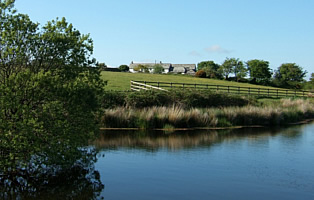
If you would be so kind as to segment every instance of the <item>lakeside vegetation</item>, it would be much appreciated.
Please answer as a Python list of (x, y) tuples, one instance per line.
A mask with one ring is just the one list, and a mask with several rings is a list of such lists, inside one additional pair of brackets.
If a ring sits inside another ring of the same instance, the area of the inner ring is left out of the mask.
[(107, 106), (102, 115), (100, 124), (104, 128), (128, 128), (151, 129), (164, 129), (187, 128), (205, 127), (209, 128), (220, 127), (243, 126), (257, 125), (266, 126), (280, 126), (296, 122), (314, 117), (314, 104), (313, 99), (283, 99), (279, 100), (263, 99), (258, 100), (251, 97), (250, 98), (241, 96), (216, 93), (206, 93), (192, 90), (190, 91), (177, 91), (172, 93), (172, 98), (160, 92), (153, 92), (153, 91), (133, 93), (123, 97), (125, 101), (121, 100), (121, 96), (113, 96), (113, 102), (121, 102), (112, 107)]

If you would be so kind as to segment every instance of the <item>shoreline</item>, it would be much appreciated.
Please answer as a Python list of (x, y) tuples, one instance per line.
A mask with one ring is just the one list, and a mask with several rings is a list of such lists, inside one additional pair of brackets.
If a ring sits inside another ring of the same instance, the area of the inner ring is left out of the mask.
[(296, 100), (285, 99), (275, 104), (265, 105), (251, 105), (240, 107), (227, 107), (205, 108), (182, 108), (184, 107), (174, 105), (170, 107), (160, 107), (134, 108), (120, 107), (104, 110), (99, 122), (100, 130), (160, 130), (164, 131), (207, 130), (219, 130), (228, 129), (251, 128), (274, 127), (281, 127), (306, 123), (314, 120), (314, 104), (307, 100), (298, 99)]
[(161, 131), (185, 131), (204, 130), (224, 130), (233, 129), (252, 128), (264, 128), (281, 127), (297, 125), (309, 124), (314, 121), (314, 118), (309, 118), (311, 119), (300, 120), (302, 121), (290, 123), (282, 125), (269, 126), (257, 125), (238, 126), (224, 127), (203, 127), (183, 128), (172, 128), (174, 129), (156, 128), (149, 129), (141, 128), (101, 128), (98, 130), (103, 131), (107, 131), (105, 130), (112, 131), (134, 131), (145, 130), (150, 131), (148, 130)]

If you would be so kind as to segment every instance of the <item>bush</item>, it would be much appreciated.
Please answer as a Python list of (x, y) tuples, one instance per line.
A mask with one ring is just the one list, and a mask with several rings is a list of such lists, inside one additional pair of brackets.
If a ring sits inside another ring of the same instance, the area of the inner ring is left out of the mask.
[(204, 78), (206, 78), (206, 72), (202, 70), (200, 70), (195, 73), (195, 77)]
[(174, 104), (178, 104), (184, 107), (190, 107), (188, 108), (195, 107), (203, 108), (210, 107), (221, 107), (238, 106), (242, 106), (247, 105), (255, 99), (251, 97), (251, 99), (242, 97), (241, 96), (222, 93), (213, 92), (209, 90), (178, 90), (176, 91), (171, 91), (172, 95), (172, 101)]
[(132, 92), (126, 96), (125, 102), (128, 108), (129, 107), (134, 107), (139, 108), (157, 106), (162, 106), (169, 105), (170, 101), (169, 94), (168, 96), (167, 92), (161, 91), (156, 91), (150, 90), (148, 91)]
[(168, 92), (162, 91), (151, 90), (147, 91), (134, 92), (106, 91), (103, 95), (102, 104), (102, 108), (106, 109), (124, 106), (135, 108), (141, 108), (157, 106), (166, 106), (177, 105), (186, 108), (198, 107), (198, 108), (221, 107), (240, 106), (244, 106), (255, 102), (256, 99), (253, 97), (241, 97), (241, 96), (222, 93), (213, 92), (209, 90), (192, 90), (172, 90)]
[(123, 72), (128, 72), (129, 70), (129, 66), (127, 65), (120, 65), (119, 68), (120, 71)]
[(127, 93), (126, 92), (116, 91), (105, 91), (102, 97), (102, 108), (108, 109), (106, 108), (112, 108), (121, 106), (125, 106), (125, 99), (127, 95)]

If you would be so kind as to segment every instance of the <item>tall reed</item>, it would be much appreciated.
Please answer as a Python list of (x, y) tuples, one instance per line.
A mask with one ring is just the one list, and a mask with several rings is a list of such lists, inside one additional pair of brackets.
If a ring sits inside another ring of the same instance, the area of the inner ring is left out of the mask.
[(242, 107), (205, 108), (185, 108), (175, 105), (168, 107), (163, 106), (161, 107), (154, 106), (149, 108), (134, 108), (120, 107), (113, 109), (106, 109), (101, 119), (103, 127), (120, 128), (141, 128), (145, 129), (162, 128), (166, 126), (172, 126), (176, 128), (208, 127), (246, 125), (255, 125), (276, 126), (298, 121), (304, 119), (314, 117), (314, 105), (308, 100), (297, 99), (299, 100), (284, 99), (278, 104), (263, 106), (254, 106), (250, 105)]

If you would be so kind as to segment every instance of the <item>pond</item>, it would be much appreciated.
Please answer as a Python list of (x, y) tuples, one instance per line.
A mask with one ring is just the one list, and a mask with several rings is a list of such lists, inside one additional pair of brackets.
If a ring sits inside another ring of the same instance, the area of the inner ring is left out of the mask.
[(94, 144), (101, 152), (94, 168), (99, 171), (101, 181), (105, 186), (100, 195), (105, 199), (199, 199), (314, 199), (314, 123), (305, 125), (299, 125), (282, 129), (251, 128), (247, 129), (237, 129), (232, 131), (220, 130), (210, 130), (171, 133), (153, 132), (148, 133), (142, 132), (130, 132), (112, 131), (104, 132)]

